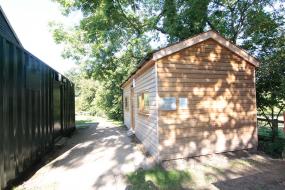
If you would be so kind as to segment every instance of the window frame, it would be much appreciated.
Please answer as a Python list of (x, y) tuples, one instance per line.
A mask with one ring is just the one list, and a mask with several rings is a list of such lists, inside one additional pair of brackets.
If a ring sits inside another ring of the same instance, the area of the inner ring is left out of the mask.
[[(179, 97), (178, 100), (179, 109), (182, 110), (187, 110), (189, 105), (189, 102), (187, 97)], [(181, 104), (182, 99), (187, 101), (184, 103), (186, 103), (185, 107), (182, 107)]]
[[(142, 91), (137, 94), (137, 105), (138, 113), (144, 115), (149, 115), (150, 113), (150, 97), (149, 99), (150, 93), (147, 91)], [(148, 97), (146, 103), (146, 97), (145, 99), (146, 95)]]
[[(178, 109), (177, 102), (177, 98), (175, 97), (169, 96), (165, 96), (167, 97), (160, 97), (159, 100), (159, 110), (162, 111), (174, 111)], [(170, 103), (168, 108), (166, 105), (168, 104), (165, 104), (167, 103), (169, 103), (170, 101), (171, 105)], [(171, 106), (172, 104), (173, 102), (174, 106), (173, 107)], [(164, 103), (163, 105), (162, 103), (163, 103)], [(166, 101), (167, 100), (169, 101)], [(164, 102), (167, 102), (165, 103)]]
[(129, 97), (128, 96), (124, 96), (124, 107), (125, 111), (129, 111)]

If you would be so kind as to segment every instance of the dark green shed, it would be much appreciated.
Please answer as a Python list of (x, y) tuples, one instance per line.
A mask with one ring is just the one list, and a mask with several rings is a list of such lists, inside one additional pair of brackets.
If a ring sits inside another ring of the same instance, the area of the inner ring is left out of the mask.
[(75, 114), (74, 87), (73, 83), (24, 49), (10, 25), (2, 9), (0, 7), (0, 189), (5, 188), (14, 179), (34, 164), (45, 152), (51, 148), (58, 137), (67, 134), (75, 129)]

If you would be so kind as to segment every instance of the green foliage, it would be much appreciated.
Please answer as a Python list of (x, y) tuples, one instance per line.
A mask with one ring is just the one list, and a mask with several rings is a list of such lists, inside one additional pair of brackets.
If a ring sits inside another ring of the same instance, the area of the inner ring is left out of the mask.
[(207, 8), (209, 4), (209, 0), (200, 1), (200, 0), (181, 1), (171, 0), (165, 0), (163, 6), (162, 16), (163, 24), (163, 29), (159, 30), (168, 35), (169, 42), (173, 42), (181, 40), (202, 32), (206, 26), (207, 22)]
[(97, 90), (100, 86), (99, 82), (91, 79), (89, 79), (83, 76), (81, 72), (77, 70), (74, 70), (67, 73), (66, 72), (66, 76), (75, 84), (75, 97), (76, 111), (77, 113), (88, 112), (89, 114), (96, 115), (102, 115), (102, 110), (100, 110), (96, 104), (96, 102), (99, 97)]
[(261, 61), (262, 63), (261, 67), (257, 71), (256, 83), (257, 93), (257, 99), (258, 109), (259, 113), (263, 115), (267, 120), (269, 125), (273, 128), (273, 119), (278, 119), (283, 112), (285, 107), (285, 34), (285, 25), (284, 8), (279, 11), (274, 12), (274, 14), (270, 15), (268, 13), (264, 13), (260, 12), (256, 15), (250, 20), (255, 27), (251, 28), (247, 31), (248, 35), (248, 39), (245, 43), (245, 46), (249, 47), (248, 49), (255, 53)]
[(55, 41), (65, 46), (63, 57), (74, 59), (79, 65), (84, 76), (97, 81), (96, 96), (94, 106), (103, 111), (111, 118), (118, 119), (122, 118), (120, 85), (134, 69), (139, 61), (152, 50), (166, 44), (182, 40), (209, 29), (214, 29), (235, 43), (250, 51), (260, 59), (263, 63), (257, 73), (258, 107), (263, 110), (271, 109), (268, 105), (283, 109), (284, 75), (284, 8), (279, 4), (276, 9), (277, 0), (206, 0), (202, 1), (198, 0), (102, 0), (98, 1), (88, 0), (53, 0), (60, 4), (64, 15), (68, 15), (74, 11), (82, 11), (83, 17), (79, 25), (69, 29), (57, 23), (50, 23)]
[(185, 183), (188, 183), (192, 181), (190, 173), (185, 171), (171, 170), (166, 170), (161, 167), (157, 166), (155, 167), (147, 170), (139, 169), (136, 171), (128, 175), (128, 181), (131, 185), (129, 189), (140, 190), (146, 190), (159, 189), (163, 190), (182, 189), (182, 185)]
[(258, 149), (275, 158), (281, 158), (285, 147), (285, 140), (283, 139), (277, 139), (273, 142), (270, 140), (265, 140), (261, 138), (260, 137), (259, 142)]
[[(207, 21), (211, 28), (218, 31), (229, 39), (234, 43), (241, 42), (247, 39), (248, 35), (247, 31), (250, 30), (256, 31), (257, 27), (263, 25), (263, 20), (260, 19), (260, 16), (263, 14), (269, 17), (274, 13), (266, 10), (266, 8), (270, 7), (278, 1), (270, 0), (226, 0), (215, 0), (210, 3), (209, 8), (208, 20)], [(257, 22), (252, 22), (253, 19)], [(239, 44), (243, 46), (243, 43)]]
[(272, 120), (274, 119), (278, 119), (281, 113), (283, 113), (285, 106), (285, 61), (278, 61), (279, 57), (277, 52), (277, 54), (274, 53), (274, 55), (266, 57), (267, 61), (264, 62), (262, 66), (257, 72), (257, 101), (259, 113), (260, 113), (267, 119), (270, 126), (273, 127)]

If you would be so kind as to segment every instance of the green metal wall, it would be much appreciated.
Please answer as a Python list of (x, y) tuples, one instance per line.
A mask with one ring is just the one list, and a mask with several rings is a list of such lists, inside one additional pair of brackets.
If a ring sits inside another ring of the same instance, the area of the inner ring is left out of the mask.
[[(60, 135), (64, 135), (75, 129), (75, 115), (74, 86), (72, 83), (31, 54), (19, 46), (0, 35), (0, 189), (4, 188), (8, 182), (14, 179), (21, 173), (26, 170), (46, 152), (54, 144), (54, 139)], [(55, 130), (55, 123), (59, 124)]]

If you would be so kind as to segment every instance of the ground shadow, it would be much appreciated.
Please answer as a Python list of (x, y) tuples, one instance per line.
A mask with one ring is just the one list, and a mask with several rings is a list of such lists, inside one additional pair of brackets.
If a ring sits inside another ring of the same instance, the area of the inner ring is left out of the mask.
[(263, 189), (285, 190), (285, 176), (283, 171), (283, 173), (273, 174), (270, 172), (262, 172), (260, 173), (259, 173), (238, 178), (226, 180), (227, 181), (222, 181), (212, 184), (221, 190), (236, 189), (250, 190)]

